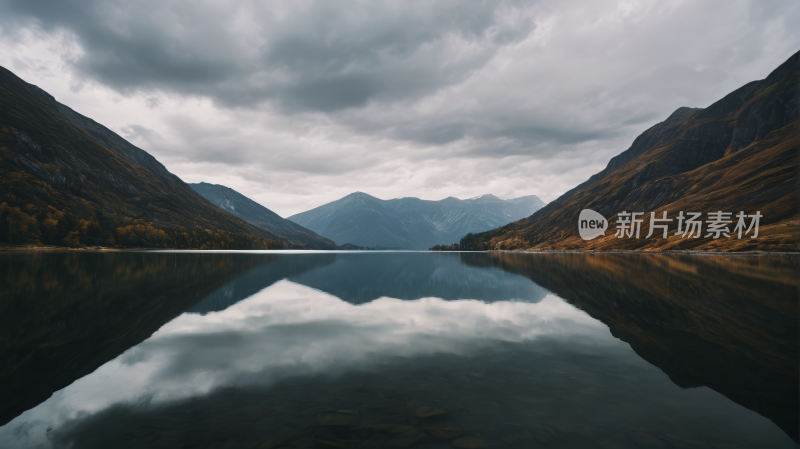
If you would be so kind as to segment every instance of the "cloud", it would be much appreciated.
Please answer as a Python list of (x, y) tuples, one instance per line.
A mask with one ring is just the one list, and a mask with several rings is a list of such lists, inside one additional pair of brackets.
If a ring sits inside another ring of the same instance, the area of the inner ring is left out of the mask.
[[(58, 433), (70, 433), (74, 426), (123, 407), (161, 408), (241, 388), (267, 389), (283, 381), (302, 381), (313, 376), (331, 379), (352, 373), (392, 371), (397, 364), (407, 367), (431, 357), (467, 359), (514, 345), (528, 352), (550, 352), (555, 344), (569, 345), (571, 355), (575, 350), (605, 354), (620, 362), (620, 342), (610, 334), (608, 327), (554, 295), (548, 293), (537, 303), (500, 301), (488, 304), (477, 300), (445, 300), (434, 297), (406, 301), (385, 296), (365, 304), (355, 305), (318, 290), (285, 280), (281, 280), (226, 309), (204, 315), (185, 313), (165, 325), (145, 341), (62, 390), (0, 429), (0, 440), (14, 447), (25, 445), (47, 447), (54, 436), (59, 448)], [(30, 436), (14, 434), (22, 425), (29, 429)], [(104, 431), (95, 429), (94, 438)]]
[(445, 1), (439, 2), (365, 3), (345, 6), (319, 0), (291, 5), (244, 2), (233, 5), (221, 2), (147, 1), (143, 2), (53, 1), (11, 1), (12, 12), (29, 18), (43, 30), (62, 28), (72, 31), (85, 52), (71, 64), (79, 74), (125, 92), (160, 90), (207, 96), (224, 107), (253, 107), (267, 100), (275, 100), (285, 111), (330, 111), (363, 106), (372, 101), (391, 101), (424, 95), (469, 76), (470, 72), (486, 63), (499, 46), (523, 39), (533, 28), (533, 22), (498, 23), (506, 15), (517, 15), (520, 11), (510, 3)]
[(156, 131), (137, 124), (132, 124), (122, 128), (122, 137), (135, 144), (143, 144), (147, 146), (157, 143), (161, 136)]
[[(600, 170), (611, 157), (625, 150), (636, 136), (681, 106), (704, 107), (747, 82), (764, 77), (800, 47), (800, 5), (790, 0), (755, 1), (663, 2), (653, 0), (608, 2), (539, 0), (535, 2), (481, 2), (435, 1), (330, 3), (323, 1), (274, 2), (160, 1), (129, 2), (11, 0), (0, 6), (0, 42), (6, 50), (0, 62), (73, 108), (130, 137), (188, 182), (206, 181), (228, 185), (287, 216), (358, 190), (385, 198), (412, 196), (434, 199), (494, 193), (502, 196), (536, 194), (548, 202)], [(148, 137), (134, 129), (132, 123), (154, 132)]]

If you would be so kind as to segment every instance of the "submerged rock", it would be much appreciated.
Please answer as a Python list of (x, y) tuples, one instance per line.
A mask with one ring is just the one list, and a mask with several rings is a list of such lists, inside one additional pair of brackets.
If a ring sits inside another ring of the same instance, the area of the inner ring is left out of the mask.
[(554, 441), (555, 437), (549, 433), (544, 431), (538, 430), (532, 430), (528, 429), (536, 441), (545, 444), (547, 444)]
[(346, 446), (347, 445), (342, 442), (323, 438), (316, 438), (314, 441), (319, 444), (321, 444), (327, 446), (345, 448)]
[(636, 433), (632, 433), (631, 436), (635, 443), (640, 447), (644, 449), (669, 448), (669, 445), (663, 441), (646, 433), (642, 432), (638, 432)]
[(314, 437), (314, 442), (323, 445), (333, 447), (338, 447), (343, 448), (347, 446), (343, 441), (336, 437), (328, 431), (324, 429), (319, 429), (316, 433)]
[(443, 415), (447, 413), (447, 411), (441, 407), (429, 406), (422, 406), (414, 409), (416, 414), (416, 417), (421, 418), (425, 418), (439, 415)]
[(359, 416), (357, 411), (345, 410), (338, 410), (334, 412), (324, 413), (320, 414), (317, 418), (319, 425), (324, 426), (354, 426), (358, 424), (359, 420)]
[(415, 443), (420, 439), (420, 436), (404, 436), (406, 435), (390, 440), (386, 442), (387, 446), (394, 448), (405, 448), (409, 447)]
[[(702, 441), (694, 440), (678, 437), (668, 434), (663, 437), (663, 439), (669, 442), (672, 446), (676, 447), (696, 449), (709, 449), (710, 446), (706, 443)], [(664, 446), (652, 446), (655, 447), (667, 447), (666, 445)]]
[(469, 449), (484, 449), (488, 448), (488, 443), (482, 439), (478, 437), (474, 436), (465, 436), (458, 438), (451, 441), (451, 445), (456, 448)]
[(532, 439), (532, 435), (523, 431), (520, 432), (512, 433), (502, 437), (502, 441), (510, 445), (516, 444), (524, 441)]
[(439, 428), (427, 427), (423, 428), (430, 436), (437, 440), (451, 440), (460, 437), (464, 433), (462, 429), (456, 428)]
[(370, 427), (371, 431), (389, 433), (395, 435), (391, 440), (386, 441), (386, 445), (393, 448), (406, 448), (412, 445), (422, 438), (426, 434), (419, 428), (414, 426), (402, 424), (378, 424)]
[(284, 427), (276, 434), (268, 438), (257, 446), (257, 449), (271, 449), (280, 447), (293, 440), (301, 437), (296, 430), (286, 427)]
[(292, 442), (291, 449), (312, 449), (314, 446), (314, 442), (313, 438), (306, 436)]
[(355, 427), (353, 428), (349, 428), (336, 432), (337, 435), (345, 439), (352, 440), (363, 440), (368, 438), (372, 433), (371, 429), (367, 427)]

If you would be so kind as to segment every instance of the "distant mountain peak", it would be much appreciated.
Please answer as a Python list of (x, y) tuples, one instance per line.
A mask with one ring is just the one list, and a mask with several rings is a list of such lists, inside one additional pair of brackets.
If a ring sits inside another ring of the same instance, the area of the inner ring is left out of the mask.
[(485, 194), (474, 197), (466, 199), (469, 201), (500, 201), (502, 200), (498, 197), (494, 195), (490, 194)]
[(282, 218), (274, 212), (233, 189), (222, 185), (201, 182), (189, 185), (192, 189), (216, 206), (235, 215), (247, 222), (307, 248), (328, 249), (335, 247), (335, 243), (289, 220)]
[(408, 197), (382, 200), (361, 192), (354, 192), (340, 199), (305, 212), (294, 215), (288, 219), (334, 241), (351, 243), (361, 246), (374, 247), (379, 246), (409, 249), (426, 249), (437, 244), (447, 244), (457, 241), (470, 232), (480, 232), (529, 216), (545, 204), (534, 196), (509, 200), (502, 200), (491, 194), (484, 195), (468, 200), (462, 200), (452, 197), (437, 201)]
[(342, 199), (351, 198), (372, 198), (377, 199), (376, 197), (360, 191), (356, 191), (342, 198)]

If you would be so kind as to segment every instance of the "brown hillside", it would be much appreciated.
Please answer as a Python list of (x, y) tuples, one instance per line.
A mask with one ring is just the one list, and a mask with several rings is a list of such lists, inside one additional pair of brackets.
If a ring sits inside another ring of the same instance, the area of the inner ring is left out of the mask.
[(131, 247), (226, 248), (278, 248), (287, 246), (285, 240), (267, 231), (248, 224), (211, 204), (145, 152), (133, 146), (103, 126), (57, 103), (52, 97), (0, 66), (0, 242), (19, 243), (38, 243), (65, 246), (97, 245)]
[[(510, 249), (622, 250), (797, 251), (800, 227), (798, 185), (800, 161), (800, 60), (797, 52), (764, 80), (751, 82), (704, 109), (680, 108), (665, 121), (654, 126), (635, 139), (631, 147), (611, 160), (604, 170), (527, 218), (485, 233), (464, 237), (461, 249), (485, 250)], [(707, 238), (708, 212), (732, 212), (729, 232), (737, 225), (735, 215), (742, 211), (749, 215), (760, 211), (761, 215), (758, 238), (750, 238), (751, 234), (740, 239), (731, 231), (731, 237)], [(578, 232), (578, 217), (582, 209), (591, 209), (603, 215), (610, 223), (605, 235), (589, 241), (582, 240)], [(680, 211), (702, 212), (703, 227), (701, 238), (683, 238), (677, 235), (677, 216)], [(617, 214), (623, 212), (643, 212), (640, 238), (619, 238), (615, 237)], [(660, 218), (665, 210), (672, 219), (666, 240), (659, 231), (648, 239), (651, 211)]]

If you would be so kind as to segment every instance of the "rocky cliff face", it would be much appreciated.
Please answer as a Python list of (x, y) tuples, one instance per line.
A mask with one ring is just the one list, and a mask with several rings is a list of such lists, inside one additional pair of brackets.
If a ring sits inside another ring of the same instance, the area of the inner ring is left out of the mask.
[(63, 246), (101, 245), (106, 246), (222, 248), (277, 248), (289, 245), (285, 240), (270, 232), (253, 226), (213, 206), (151, 156), (101, 125), (71, 110), (40, 89), (25, 82), (4, 68), (0, 68), (0, 242), (21, 243), (42, 243)]
[(277, 214), (234, 190), (224, 186), (205, 183), (188, 184), (189, 186), (198, 193), (219, 208), (228, 212), (255, 226), (265, 229), (301, 247), (313, 249), (334, 249), (336, 244), (332, 241), (321, 236), (291, 221), (282, 218)]
[(407, 249), (427, 249), (435, 245), (455, 242), (468, 233), (478, 232), (508, 223), (528, 215), (545, 205), (537, 196), (529, 196), (503, 201), (491, 194), (463, 201), (452, 197), (439, 201), (430, 201), (413, 198), (382, 200), (360, 192), (356, 192), (341, 199), (287, 218), (340, 244), (349, 243), (371, 247), (380, 246)]
[[(654, 126), (635, 139), (630, 148), (612, 159), (605, 169), (527, 218), (483, 234), (463, 243), (470, 249), (583, 249), (598, 250), (621, 249), (670, 250), (674, 249), (733, 250), (798, 250), (799, 219), (798, 172), (800, 165), (800, 88), (800, 57), (795, 54), (763, 80), (751, 82), (704, 109), (680, 108), (665, 121)], [(677, 223), (673, 221), (668, 238), (643, 238), (649, 228), (651, 211), (660, 216), (665, 210), (673, 220), (680, 210), (702, 212), (704, 221), (708, 212), (762, 213), (758, 239), (705, 238), (682, 238), (676, 235)], [(610, 228), (603, 237), (586, 242), (578, 236), (578, 215), (583, 208), (597, 211), (609, 220)], [(643, 212), (642, 238), (615, 238), (614, 228), (617, 214), (624, 211)]]

